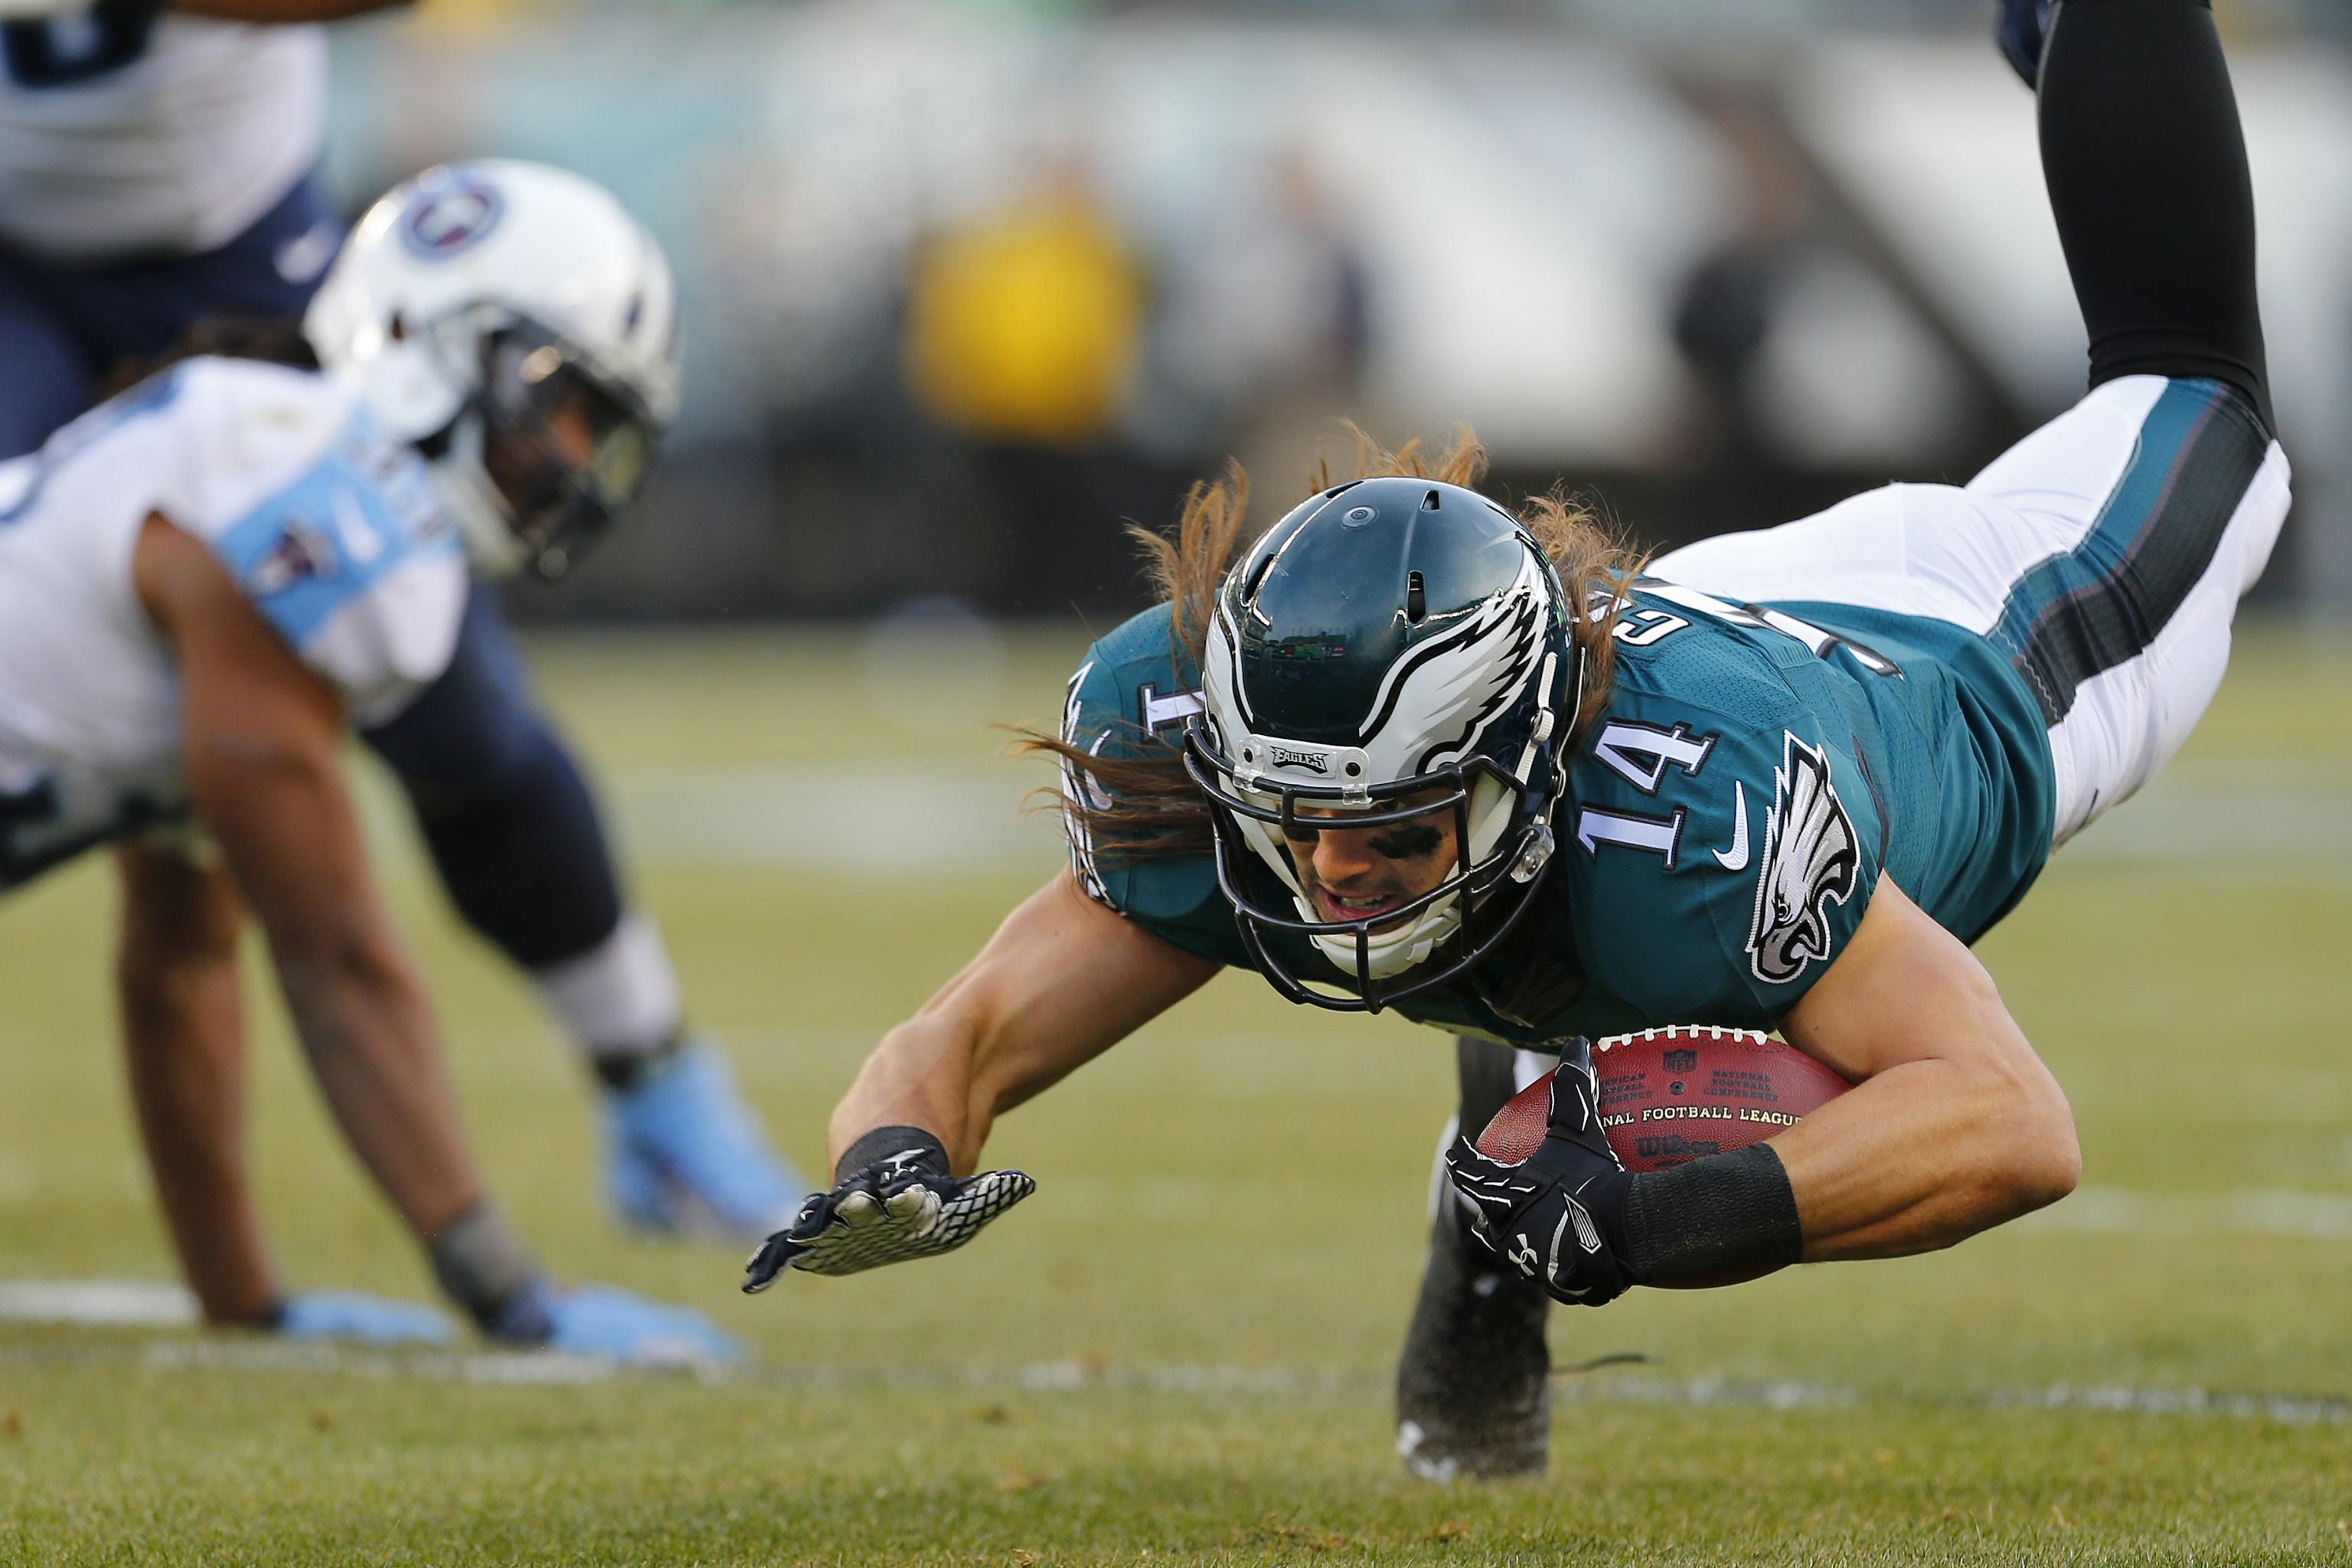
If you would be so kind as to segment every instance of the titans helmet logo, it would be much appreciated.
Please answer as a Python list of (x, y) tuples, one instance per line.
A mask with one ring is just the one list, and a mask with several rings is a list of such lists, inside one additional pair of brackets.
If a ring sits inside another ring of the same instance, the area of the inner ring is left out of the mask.
[(502, 216), (504, 201), (496, 186), (461, 168), (444, 168), (420, 177), (399, 224), (403, 241), (411, 253), (424, 259), (441, 260), (465, 251), (486, 237)]
[(1796, 979), (1809, 963), (1830, 957), (1832, 942), (1827, 909), (1832, 902), (1842, 904), (1853, 893), (1859, 876), (1858, 848), (1851, 820), (1835, 795), (1824, 754), (1784, 731), (1784, 762), (1775, 773), (1776, 801), (1769, 816), (1754, 911), (1747, 946), (1754, 973), (1766, 983), (1780, 984)]

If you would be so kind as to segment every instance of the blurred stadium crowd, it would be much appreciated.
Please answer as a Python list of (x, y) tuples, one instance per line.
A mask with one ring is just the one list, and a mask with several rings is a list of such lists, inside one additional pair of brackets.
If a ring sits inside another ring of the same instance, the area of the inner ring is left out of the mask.
[[(1675, 0), (1628, 7), (1590, 0), (1387, 0), (1343, 5), (1087, 5), (1075, 0), (443, 1), (336, 30), (329, 175), (352, 203), (433, 160), (488, 152), (567, 163), (612, 185), (672, 247), (688, 293), (688, 406), (649, 513), (561, 595), (520, 595), (522, 616), (862, 616), (947, 595), (985, 614), (1107, 616), (1140, 602), (1119, 521), (1165, 521), (1186, 484), (1241, 458), (1270, 505), (1297, 492), (1318, 453), (1344, 465), (1349, 418), (1390, 442), (1468, 420), (1491, 447), (1504, 489), (1589, 489), (1640, 538), (1663, 544), (1799, 514), (1888, 478), (1961, 475), (2076, 395), (2082, 344), (2013, 82), (1987, 52), (1978, 0)], [(2255, 160), (2279, 397), (2306, 518), (2352, 510), (2352, 8), (2326, 0), (2224, 3)], [(2352, 550), (2294, 529), (2269, 591), (2329, 605), (2352, 601)]]

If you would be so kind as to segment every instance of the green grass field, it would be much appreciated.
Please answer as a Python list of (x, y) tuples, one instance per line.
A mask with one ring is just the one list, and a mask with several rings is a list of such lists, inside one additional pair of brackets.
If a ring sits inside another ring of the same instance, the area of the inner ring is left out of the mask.
[[(2352, 643), (2250, 636), (2213, 714), (2172, 773), (2068, 852), (1983, 954), (2075, 1102), (2086, 1156), (2085, 1190), (2048, 1213), (1930, 1258), (1802, 1270), (1726, 1292), (1641, 1292), (1601, 1312), (1557, 1315), (1559, 1361), (1639, 1352), (1648, 1363), (1561, 1377), (1553, 1469), (1540, 1481), (1441, 1489), (1406, 1480), (1391, 1453), (1387, 1381), (1418, 1267), (1431, 1142), (1448, 1108), (1452, 1055), (1442, 1035), (1291, 1008), (1234, 974), (1002, 1126), (991, 1153), (1039, 1177), (1036, 1198), (971, 1248), (935, 1264), (738, 1295), (739, 1247), (634, 1242), (600, 1213), (583, 1080), (520, 986), (455, 928), (375, 785), (385, 871), (436, 993), (474, 1134), (497, 1190), (554, 1268), (697, 1304), (756, 1347), (757, 1366), (724, 1380), (588, 1375), (520, 1357), (299, 1352), (257, 1337), (0, 1321), (0, 1563), (2352, 1563)], [(603, 773), (642, 900), (664, 920), (697, 1021), (729, 1044), (782, 1138), (813, 1163), (829, 1103), (878, 1032), (919, 1002), (1055, 863), (1053, 825), (1016, 815), (1042, 769), (1002, 761), (987, 721), (1049, 718), (1080, 632), (951, 651), (915, 674), (835, 638), (612, 637), (539, 645), (551, 695)], [(0, 907), (0, 1281), (170, 1279), (121, 1089), (106, 993), (110, 873), (87, 865)], [(272, 1013), (258, 1037), (255, 1150), (287, 1279), (427, 1298), (421, 1261), (336, 1143)]]

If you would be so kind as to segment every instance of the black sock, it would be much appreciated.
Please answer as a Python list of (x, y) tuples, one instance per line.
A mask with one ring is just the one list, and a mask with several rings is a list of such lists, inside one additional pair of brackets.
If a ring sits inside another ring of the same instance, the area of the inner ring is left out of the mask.
[(2213, 378), (2238, 388), (2252, 400), (2266, 428), (2274, 430), (2256, 289), (2253, 202), (2242, 134), (2222, 49), (2206, 0), (2060, 0), (2042, 63), (2039, 101), (2042, 153), (2052, 205), (2089, 337), (2091, 385), (2134, 374)]
[(686, 1042), (686, 1035), (682, 1026), (661, 1043), (648, 1049), (593, 1055), (589, 1059), (592, 1071), (604, 1087), (617, 1093), (634, 1089), (646, 1077), (670, 1062)]

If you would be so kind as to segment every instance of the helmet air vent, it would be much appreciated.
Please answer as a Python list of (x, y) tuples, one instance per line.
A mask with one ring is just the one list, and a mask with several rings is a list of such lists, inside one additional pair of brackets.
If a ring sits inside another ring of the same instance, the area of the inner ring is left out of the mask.
[(1406, 599), (1406, 617), (1409, 624), (1420, 625), (1426, 618), (1426, 603), (1423, 574), (1416, 570), (1408, 574)]
[(1440, 490), (1432, 488), (1426, 492), (1422, 504), (1422, 510), (1434, 511), (1440, 510), (1441, 500)]
[(1242, 597), (1245, 605), (1255, 599), (1274, 563), (1276, 552), (1268, 550), (1252, 569), (1244, 584)]

